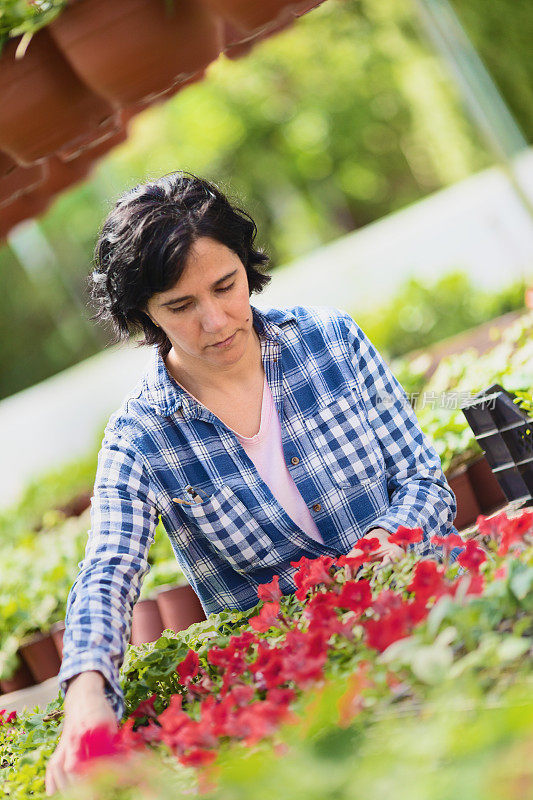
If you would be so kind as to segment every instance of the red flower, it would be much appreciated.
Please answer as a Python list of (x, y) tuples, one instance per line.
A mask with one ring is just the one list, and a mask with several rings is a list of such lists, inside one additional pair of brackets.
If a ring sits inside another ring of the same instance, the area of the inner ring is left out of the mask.
[[(367, 535), (357, 540), (352, 549), (357, 549), (362, 552), (362, 556), (356, 556), (355, 558), (360, 559), (364, 562), (369, 560), (372, 553), (380, 548), (381, 546), (380, 540), (376, 537), (370, 537)], [(337, 564), (340, 566), (344, 566), (347, 561), (355, 557), (346, 556), (342, 556), (337, 559)]]
[(280, 608), (280, 604), (277, 602), (272, 602), (270, 603), (265, 603), (259, 614), (257, 616), (250, 618), (249, 623), (254, 630), (258, 632), (266, 632), (270, 628), (276, 624), (277, 618)]
[(365, 621), (363, 625), (366, 636), (366, 642), (368, 646), (382, 652), (392, 643), (408, 635), (408, 631), (406, 623), (406, 614), (394, 611), (379, 618), (381, 619), (370, 619)]
[(248, 684), (244, 684), (240, 683), (233, 686), (227, 696), (232, 702), (237, 707), (246, 705), (250, 703), (255, 693), (254, 687)]
[(273, 688), (278, 686), (286, 681), (286, 677), (281, 650), (269, 646), (267, 642), (261, 641), (258, 646), (257, 656), (254, 662), (248, 666), (254, 676), (256, 685), (258, 689)]
[(406, 608), (407, 616), (406, 618), (408, 623), (411, 627), (416, 625), (427, 617), (429, 610), (426, 604), (426, 600), (422, 597), (417, 596), (414, 600), (407, 604)]
[(400, 525), (395, 533), (390, 534), (388, 537), (389, 542), (405, 548), (410, 544), (416, 543), (423, 540), (423, 531), (421, 527), (414, 528), (410, 528)]
[(473, 539), (471, 539), (466, 542), (465, 550), (458, 556), (457, 561), (462, 567), (475, 573), (479, 572), (479, 567), (488, 559), (483, 549), (477, 545)]
[(199, 668), (199, 658), (196, 652), (191, 649), (190, 648), (185, 658), (177, 665), (176, 670), (180, 678), (180, 683), (187, 684), (198, 674)]
[(478, 515), (476, 522), (477, 527), (480, 534), (486, 536), (493, 538), (497, 538), (503, 525), (508, 519), (507, 514), (503, 511), (489, 518), (483, 515)]
[(117, 729), (113, 729), (106, 725), (100, 725), (94, 728), (86, 730), (81, 736), (76, 757), (76, 769), (82, 771), (87, 763), (97, 758), (104, 757), (113, 757), (120, 753), (121, 749), (119, 745), (120, 735)]
[(369, 581), (362, 579), (358, 581), (350, 581), (345, 583), (341, 591), (337, 597), (337, 606), (348, 609), (359, 615), (363, 613), (370, 605), (372, 601), (372, 594)]
[(187, 753), (179, 756), (179, 761), (185, 766), (201, 767), (211, 763), (216, 758), (217, 754), (215, 750), (209, 750), (198, 748), (194, 748)]
[(182, 699), (181, 695), (172, 695), (170, 699), (169, 705), (159, 716), (159, 722), (163, 731), (162, 739), (168, 743), (173, 740), (175, 735), (180, 731), (183, 726), (187, 724), (190, 720), (189, 716), (182, 710)]
[(315, 588), (320, 585), (330, 586), (334, 583), (334, 579), (330, 573), (330, 569), (335, 563), (334, 559), (328, 556), (321, 556), (315, 559), (310, 559), (303, 557), (297, 562), (291, 562), (291, 566), (296, 567), (297, 571), (294, 575), (294, 583), (298, 587), (295, 596), (302, 601), (306, 598), (308, 591)]
[(501, 526), (501, 538), (498, 550), (498, 555), (505, 555), (512, 544), (521, 540), (529, 533), (533, 533), (533, 512), (523, 512), (520, 516), (504, 521)]
[(262, 584), (258, 586), (258, 599), (267, 602), (274, 602), (280, 600), (281, 596), (281, 592), (279, 588), (279, 576), (275, 575), (273, 579), (270, 583)]
[(146, 700), (141, 702), (135, 711), (133, 711), (131, 716), (135, 718), (145, 717), (153, 718), (157, 717), (154, 707), (154, 702), (157, 697), (156, 693)]
[(465, 547), (465, 541), (458, 535), (453, 533), (442, 537), (437, 535), (431, 536), (431, 543), (438, 547), (442, 547), (446, 554), (448, 554), (456, 547)]
[(432, 596), (438, 597), (441, 593), (443, 588), (443, 569), (439, 569), (434, 561), (430, 560), (422, 560), (416, 564), (412, 580), (407, 587), (408, 591), (414, 592), (418, 599), (426, 601)]
[(391, 590), (382, 590), (378, 596), (373, 600), (372, 607), (377, 614), (382, 615), (394, 610), (400, 610), (403, 606), (403, 602), (401, 597)]
[(483, 593), (485, 586), (484, 577), (480, 574), (475, 572), (470, 578), (468, 587), (466, 591), (466, 595), (479, 595)]
[(4, 720), (3, 716), (6, 712), (6, 709), (2, 709), (0, 712), (0, 726), (5, 724), (9, 725), (15, 722), (17, 717), (17, 711), (12, 711)]

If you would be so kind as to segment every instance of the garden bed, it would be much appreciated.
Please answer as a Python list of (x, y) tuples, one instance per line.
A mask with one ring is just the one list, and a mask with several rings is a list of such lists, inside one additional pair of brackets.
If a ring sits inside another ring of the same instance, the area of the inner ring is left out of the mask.
[[(391, 566), (374, 561), (371, 536), (361, 559), (302, 558), (296, 565), (297, 594), (281, 597), (276, 579), (259, 589), (259, 605), (248, 611), (217, 614), (179, 634), (166, 632), (156, 643), (129, 648), (120, 674), (126, 704), (122, 726), (113, 737), (102, 731), (85, 736), (79, 755), (85, 772), (98, 752), (108, 754), (66, 797), (98, 799), (183, 797), (211, 785), (209, 797), (264, 796), (276, 786), (284, 797), (331, 797), (353, 797), (353, 782), (360, 775), (365, 792), (381, 799), (398, 774), (406, 776), (406, 764), (415, 769), (408, 789), (426, 787), (419, 796), (434, 798), (453, 795), (439, 793), (437, 770), (442, 768), (462, 790), (452, 796), (472, 800), (510, 798), (509, 789), (531, 779), (531, 765), (518, 757), (531, 743), (533, 718), (531, 661), (533, 636), (533, 511), (483, 518), (456, 563), (447, 566), (419, 559), (411, 548), (422, 532), (401, 528), (390, 538), (404, 547), (405, 556)], [(55, 748), (61, 727), (61, 701), (56, 699), (45, 710), (25, 714), (1, 727), (4, 784), (10, 797), (42, 797), (45, 762)], [(448, 553), (457, 543), (454, 536), (435, 540)], [(497, 768), (490, 761), (495, 752), (502, 756)]]

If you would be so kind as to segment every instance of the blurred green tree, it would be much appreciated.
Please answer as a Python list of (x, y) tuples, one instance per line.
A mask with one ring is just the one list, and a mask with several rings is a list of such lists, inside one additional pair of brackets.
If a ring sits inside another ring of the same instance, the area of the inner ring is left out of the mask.
[[(148, 110), (133, 120), (128, 141), (115, 150), (82, 186), (60, 196), (38, 224), (56, 258), (55, 273), (66, 276), (62, 284), (50, 275), (47, 291), (40, 294), (17, 267), (15, 249), (7, 246), (0, 251), (0, 271), (10, 278), (11, 290), (0, 295), (0, 317), (3, 321), (5, 346), (0, 361), (0, 397), (9, 395), (97, 351), (107, 339), (104, 331), (89, 334), (86, 319), (67, 297), (66, 284), (85, 302), (85, 285), (98, 228), (117, 197), (125, 189), (175, 169), (186, 169), (216, 181), (248, 210), (258, 222), (260, 243), (269, 251), (273, 268), (487, 166), (489, 158), (461, 107), (447, 73), (421, 34), (411, 0), (330, 0), (303, 17), (289, 29), (257, 45), (247, 57), (234, 61), (222, 56), (209, 68), (206, 79), (183, 90), (166, 103)], [(60, 329), (73, 315), (79, 319), (78, 334), (61, 335), (50, 326), (54, 319)]]

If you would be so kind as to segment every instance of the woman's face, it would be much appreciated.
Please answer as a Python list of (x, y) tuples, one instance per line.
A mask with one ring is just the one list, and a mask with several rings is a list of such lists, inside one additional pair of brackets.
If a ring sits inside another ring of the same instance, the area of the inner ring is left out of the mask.
[(249, 348), (252, 339), (253, 319), (249, 299), (249, 287), (245, 268), (239, 257), (231, 250), (217, 241), (208, 237), (201, 237), (194, 244), (189, 253), (183, 274), (173, 287), (150, 298), (147, 307), (148, 314), (165, 332), (173, 347), (177, 363), (185, 369), (231, 366), (239, 362)]

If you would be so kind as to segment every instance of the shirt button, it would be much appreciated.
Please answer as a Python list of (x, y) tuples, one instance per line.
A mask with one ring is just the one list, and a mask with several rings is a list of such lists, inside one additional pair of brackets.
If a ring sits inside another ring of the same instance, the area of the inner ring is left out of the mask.
[(315, 503), (312, 508), (315, 512), (319, 512), (320, 511), (322, 507), (320, 503)]
[(294, 456), (291, 458), (291, 462), (294, 466), (295, 465), (299, 464), (300, 460), (298, 457)]

